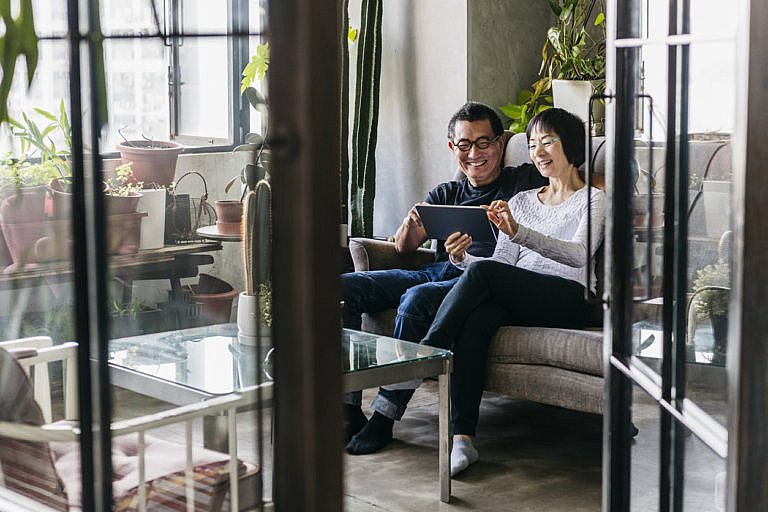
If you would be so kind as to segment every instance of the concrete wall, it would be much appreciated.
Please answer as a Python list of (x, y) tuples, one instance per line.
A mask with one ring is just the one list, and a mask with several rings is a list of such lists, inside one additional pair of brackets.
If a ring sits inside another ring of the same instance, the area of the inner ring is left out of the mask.
[[(537, 79), (541, 58), (541, 49), (548, 29), (555, 21), (547, 2), (526, 0), (473, 0), (468, 6), (468, 97), (497, 108), (515, 100), (519, 91), (530, 86)], [(508, 120), (502, 115), (505, 125)]]

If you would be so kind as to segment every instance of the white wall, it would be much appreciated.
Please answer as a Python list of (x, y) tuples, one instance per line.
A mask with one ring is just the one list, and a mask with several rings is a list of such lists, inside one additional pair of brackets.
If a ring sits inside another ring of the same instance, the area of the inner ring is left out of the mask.
[[(384, 4), (382, 27), (383, 50), (377, 149), (376, 153), (377, 179), (374, 213), (374, 235), (387, 236), (394, 233), (409, 208), (416, 202), (423, 200), (427, 192), (436, 184), (450, 178), (453, 172), (452, 156), (447, 147), (446, 128), (450, 116), (467, 98), (466, 85), (467, 77), (466, 0), (386, 0)], [(360, 1), (351, 0), (349, 9), (351, 25), (360, 28)], [(350, 56), (350, 74), (354, 77), (357, 50), (353, 46)]]

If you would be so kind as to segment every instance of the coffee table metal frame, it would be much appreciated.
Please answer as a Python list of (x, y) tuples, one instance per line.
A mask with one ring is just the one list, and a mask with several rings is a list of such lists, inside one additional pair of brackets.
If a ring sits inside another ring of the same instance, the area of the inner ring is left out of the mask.
[[(350, 392), (413, 380), (438, 376), (438, 463), (439, 493), (441, 501), (449, 503), (451, 490), (450, 469), (450, 439), (449, 430), (450, 374), (452, 370), (452, 354), (446, 350), (431, 357), (375, 366), (344, 373), (342, 380), (343, 392)], [(176, 405), (185, 405), (220, 396), (203, 390), (154, 376), (114, 363), (109, 363), (112, 384), (144, 395)], [(215, 416), (207, 419), (204, 429), (205, 445), (216, 449), (227, 445), (226, 417)], [(382, 336), (376, 336), (377, 340), (389, 340), (402, 346), (417, 345), (412, 343)], [(271, 389), (265, 389), (270, 395)], [(157, 333), (158, 336), (168, 333)], [(238, 393), (238, 389), (231, 392)]]

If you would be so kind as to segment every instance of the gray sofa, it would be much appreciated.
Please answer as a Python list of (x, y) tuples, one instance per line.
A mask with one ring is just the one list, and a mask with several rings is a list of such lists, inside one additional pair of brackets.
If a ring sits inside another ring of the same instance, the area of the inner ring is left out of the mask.
[[(500, 328), (492, 340), (489, 353), (487, 390), (518, 398), (571, 409), (599, 414), (603, 413), (603, 335), (600, 320), (595, 318), (594, 327), (583, 330), (509, 326)], [(425, 249), (406, 255), (396, 255), (393, 243), (380, 240), (352, 238), (349, 245), (355, 269), (359, 271), (393, 268), (415, 268), (433, 259), (433, 251)], [(730, 179), (730, 147), (723, 148), (723, 141), (697, 142), (691, 144), (691, 173), (700, 178)], [(395, 309), (363, 316), (363, 330), (390, 336), (393, 332)], [(529, 161), (525, 135), (516, 135), (509, 140), (505, 152), (505, 165), (516, 165)], [(604, 175), (604, 159), (603, 138), (596, 138), (593, 144), (594, 172)], [(646, 169), (647, 151), (639, 146), (636, 152), (640, 169)], [(603, 267), (601, 258), (597, 260), (599, 296), (602, 294)], [(701, 215), (694, 210), (691, 215), (691, 229), (697, 229)], [(663, 161), (663, 154), (654, 157), (657, 180), (662, 174), (658, 163)]]

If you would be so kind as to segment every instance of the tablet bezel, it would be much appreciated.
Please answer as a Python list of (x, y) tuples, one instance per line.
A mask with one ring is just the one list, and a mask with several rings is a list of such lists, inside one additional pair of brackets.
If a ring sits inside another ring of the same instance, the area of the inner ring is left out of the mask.
[(444, 240), (452, 233), (459, 232), (471, 235), (474, 242), (496, 242), (496, 235), (492, 223), (488, 220), (486, 211), (479, 206), (447, 205), (420, 204), (415, 206), (430, 239)]

